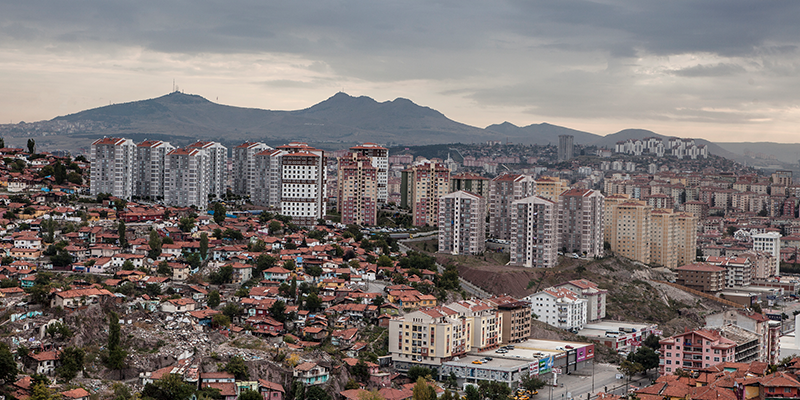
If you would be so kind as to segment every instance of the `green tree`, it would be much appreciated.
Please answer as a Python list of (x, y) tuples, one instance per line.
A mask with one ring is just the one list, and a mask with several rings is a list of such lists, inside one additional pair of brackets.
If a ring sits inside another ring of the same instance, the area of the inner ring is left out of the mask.
[(247, 389), (249, 390), (242, 390), (237, 399), (240, 400), (263, 400), (263, 398), (259, 392), (252, 390)]
[(69, 172), (67, 175), (67, 181), (74, 184), (78, 185), (82, 185), (83, 183), (83, 178), (80, 173), (75, 172), (73, 171), (74, 172)]
[(134, 398), (133, 394), (128, 386), (120, 382), (114, 382), (112, 385), (113, 395), (112, 400), (133, 400)]
[(482, 398), (488, 400), (502, 400), (509, 396), (511, 392), (511, 390), (507, 383), (503, 382), (493, 381), (479, 381), (479, 392)]
[(436, 400), (437, 396), (435, 390), (431, 384), (423, 377), (419, 377), (416, 382), (412, 390), (412, 400)]
[(183, 256), (186, 262), (194, 269), (198, 268), (202, 263), (202, 260), (199, 253), (187, 253), (189, 254), (184, 254)]
[(643, 346), (639, 347), (635, 353), (630, 353), (627, 357), (629, 361), (640, 364), (643, 368), (645, 373), (649, 369), (657, 368), (659, 364), (659, 356), (651, 347)]
[(523, 376), (519, 386), (532, 392), (537, 391), (545, 386), (546, 382), (537, 376)]
[(212, 290), (209, 294), (207, 302), (208, 307), (215, 308), (221, 303), (220, 294), (217, 290)]
[(232, 282), (233, 270), (232, 266), (228, 265), (220, 268), (216, 271), (209, 274), (209, 281), (213, 284), (219, 285)]
[(208, 236), (207, 233), (203, 232), (200, 237), (199, 250), (200, 255), (203, 260), (207, 259), (208, 254), (209, 242)]
[(136, 268), (135, 267), (132, 261), (128, 260), (126, 260), (123, 264), (121, 268), (122, 270), (127, 271), (132, 271)]
[(169, 276), (173, 274), (172, 269), (166, 261), (161, 261), (158, 265), (157, 272), (158, 274), (165, 275)]
[(310, 387), (305, 390), (305, 400), (331, 400), (331, 396), (323, 389), (319, 385), (315, 385)]
[(0, 138), (0, 148), (5, 148), (5, 146), (4, 139), (2, 138)]
[(268, 231), (270, 234), (274, 234), (280, 231), (281, 231), (282, 227), (281, 223), (278, 221), (274, 220), (269, 223), (268, 227)]
[(194, 227), (195, 223), (195, 219), (190, 217), (182, 217), (184, 218), (180, 218), (178, 225), (179, 229), (183, 232), (191, 232)]
[(353, 376), (357, 378), (360, 382), (364, 382), (364, 383), (368, 381), (370, 377), (369, 368), (363, 360), (359, 360), (351, 369), (350, 371)]
[(121, 199), (117, 199), (112, 203), (117, 212), (124, 210), (127, 206), (127, 200)]
[(125, 248), (127, 245), (126, 235), (127, 231), (126, 226), (124, 221), (120, 220), (118, 224), (118, 229), (119, 243), (120, 247)]
[(225, 306), (222, 311), (224, 315), (228, 317), (232, 320), (241, 314), (242, 310), (236, 303), (230, 302), (225, 305)]
[(149, 239), (148, 244), (150, 248), (148, 252), (148, 257), (154, 260), (158, 258), (162, 251), (162, 241), (160, 236), (155, 230), (151, 230), (149, 234)]
[(379, 309), (385, 302), (385, 300), (383, 296), (381, 295), (379, 295), (373, 299), (372, 304), (378, 307)]
[(285, 322), (287, 318), (286, 313), (286, 306), (284, 302), (280, 300), (276, 300), (269, 309), (270, 314), (276, 321), (281, 322)]
[(54, 400), (61, 397), (60, 396), (56, 397), (46, 385), (45, 383), (40, 382), (33, 385), (31, 390), (31, 394), (29, 400)]
[(18, 372), (17, 368), (17, 364), (9, 347), (4, 343), (0, 342), (0, 380), (5, 384), (16, 382), (16, 376)]
[(305, 304), (305, 308), (310, 311), (317, 311), (321, 308), (322, 304), (321, 300), (316, 293), (311, 293), (306, 297)]
[(466, 400), (482, 400), (479, 392), (477, 388), (473, 385), (468, 385), (465, 390), (465, 396)]
[(212, 317), (212, 326), (216, 328), (230, 326), (231, 322), (231, 320), (227, 315), (223, 314), (214, 314)]
[(55, 370), (59, 377), (68, 382), (75, 378), (79, 372), (83, 371), (85, 354), (84, 350), (80, 348), (71, 346), (64, 349), (61, 353), (59, 358), (60, 358), (61, 365)]
[(655, 335), (651, 334), (644, 340), (643, 345), (648, 347), (654, 350), (659, 350), (660, 346), (659, 342), (661, 338), (660, 337), (660, 336)]
[(384, 254), (379, 257), (377, 261), (377, 266), (380, 267), (388, 268), (393, 266), (394, 264), (391, 258)]
[(419, 366), (413, 366), (409, 368), (406, 374), (411, 381), (416, 382), (420, 377), (428, 379), (432, 377), (432, 373), (431, 369), (425, 367)]
[(249, 380), (249, 373), (248, 368), (241, 357), (236, 356), (231, 358), (224, 368), (224, 371), (228, 372), (234, 375), (236, 380)]
[(108, 352), (107, 361), (107, 365), (110, 369), (117, 370), (123, 369), (125, 365), (125, 360), (127, 356), (127, 352), (122, 348), (120, 338), (120, 327), (118, 315), (114, 312), (109, 312), (109, 333), (107, 346)]
[(225, 205), (220, 202), (216, 202), (213, 207), (213, 218), (216, 224), (221, 225), (225, 220), (227, 211)]
[(158, 380), (153, 383), (149, 383), (143, 388), (142, 393), (143, 399), (151, 398), (155, 400), (190, 400), (195, 391), (193, 386), (183, 381), (182, 376), (175, 374), (167, 374), (166, 376)]
[(623, 360), (618, 369), (621, 373), (627, 377), (625, 393), (628, 393), (628, 389), (631, 378), (636, 374), (644, 371), (644, 367), (641, 364), (629, 361), (630, 360)]
[(73, 336), (73, 332), (65, 325), (60, 322), (54, 322), (56, 323), (49, 324), (45, 330), (45, 334), (49, 336), (54, 339), (63, 340), (67, 339)]
[(31, 138), (29, 138), (27, 142), (27, 144), (28, 152), (31, 154), (35, 154), (35, 149), (36, 143), (35, 145), (35, 140)]

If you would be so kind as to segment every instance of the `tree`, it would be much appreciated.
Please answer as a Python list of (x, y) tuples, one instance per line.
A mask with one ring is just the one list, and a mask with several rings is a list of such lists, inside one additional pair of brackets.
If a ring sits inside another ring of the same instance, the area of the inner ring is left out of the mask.
[(4, 139), (2, 138), (0, 138), (0, 148), (5, 148), (5, 146)]
[(121, 268), (122, 270), (127, 271), (132, 271), (136, 268), (135, 267), (132, 261), (128, 260), (126, 260), (123, 264)]
[(5, 385), (16, 381), (16, 376), (18, 372), (17, 368), (17, 364), (9, 347), (4, 343), (0, 342), (0, 379)]
[(658, 367), (659, 363), (659, 356), (651, 347), (643, 346), (639, 347), (635, 353), (630, 353), (627, 358), (629, 362), (630, 361), (641, 365), (643, 369), (643, 372)]
[(124, 221), (120, 220), (117, 227), (118, 231), (119, 241), (119, 245), (123, 248), (127, 246), (126, 234), (127, 230)]
[(108, 349), (107, 364), (110, 369), (120, 370), (124, 368), (125, 364), (125, 360), (127, 356), (127, 352), (122, 348), (120, 338), (120, 326), (118, 316), (115, 312), (109, 312), (109, 332), (107, 348)]
[(219, 292), (216, 290), (212, 290), (209, 294), (207, 302), (208, 307), (215, 308), (219, 305), (221, 301)]
[(35, 154), (35, 140), (31, 138), (29, 138), (27, 142), (27, 144), (28, 152), (31, 154)]
[(217, 328), (230, 326), (231, 322), (231, 320), (227, 315), (223, 314), (214, 314), (212, 317), (212, 326)]
[(68, 382), (75, 378), (79, 372), (83, 371), (85, 354), (84, 350), (80, 348), (71, 346), (64, 349), (59, 356), (61, 364), (56, 370), (57, 375)]
[(305, 308), (310, 311), (316, 311), (320, 309), (322, 305), (322, 301), (321, 300), (316, 293), (311, 293), (306, 297), (305, 304)]
[(654, 350), (656, 350), (660, 349), (660, 345), (659, 342), (661, 338), (660, 337), (660, 336), (655, 335), (651, 334), (644, 340), (643, 345), (648, 347)]
[(127, 200), (121, 199), (117, 199), (112, 203), (117, 212), (124, 210), (127, 206)]
[(185, 254), (183, 255), (186, 262), (194, 269), (198, 268), (202, 263), (202, 260), (199, 254), (200, 253), (188, 253), (190, 254)]
[(281, 223), (278, 221), (274, 220), (269, 223), (268, 228), (268, 232), (271, 234), (281, 231), (282, 227)]
[(286, 307), (284, 302), (280, 300), (277, 300), (270, 306), (269, 311), (270, 315), (278, 322), (286, 322)]
[(180, 375), (170, 373), (153, 383), (149, 383), (143, 388), (142, 393), (143, 398), (151, 398), (155, 400), (187, 400), (191, 398), (195, 391), (192, 385), (185, 383)]
[(56, 323), (49, 324), (45, 330), (45, 334), (55, 339), (58, 335), (58, 340), (64, 340), (71, 337), (73, 333), (69, 328), (69, 327), (65, 325), (60, 322), (54, 322)]
[(465, 399), (468, 400), (482, 400), (480, 396), (480, 394), (477, 388), (473, 385), (468, 385), (465, 390)]
[(545, 386), (546, 382), (537, 376), (523, 376), (521, 381), (520, 386), (521, 387), (533, 393), (533, 392), (537, 391)]
[(323, 389), (319, 385), (315, 385), (310, 387), (305, 390), (305, 400), (331, 400), (331, 396)]
[(419, 377), (416, 382), (412, 390), (412, 400), (436, 400), (437, 396), (434, 388), (428, 382), (425, 378)]
[(410, 380), (415, 382), (421, 377), (426, 378), (426, 379), (432, 376), (432, 371), (428, 368), (420, 366), (413, 366), (409, 368), (406, 374)]
[(151, 230), (149, 234), (149, 239), (148, 244), (150, 248), (148, 252), (148, 257), (154, 260), (158, 258), (162, 251), (162, 241), (160, 236), (156, 230)]
[(390, 257), (386, 256), (388, 255), (383, 254), (378, 258), (377, 262), (377, 266), (379, 267), (388, 268), (393, 266), (393, 262)]
[(232, 266), (228, 265), (220, 268), (216, 271), (209, 274), (209, 281), (213, 284), (218, 285), (228, 283), (232, 281), (233, 271)]
[(203, 232), (200, 237), (199, 252), (202, 259), (204, 260), (206, 259), (208, 255), (208, 251), (209, 241), (207, 233)]
[(355, 377), (361, 382), (367, 382), (370, 376), (369, 369), (365, 362), (363, 360), (359, 360), (350, 370), (351, 374)]
[(223, 370), (230, 373), (234, 375), (236, 380), (249, 380), (249, 373), (248, 368), (241, 357), (235, 356), (228, 361)]
[(511, 390), (507, 383), (503, 382), (493, 381), (479, 381), (479, 392), (482, 398), (488, 400), (503, 400), (511, 394)]
[(168, 263), (165, 261), (161, 261), (158, 265), (157, 272), (158, 274), (165, 275), (172, 275), (172, 270)]
[(194, 218), (188, 217), (182, 217), (179, 221), (178, 228), (183, 232), (191, 232), (194, 227), (195, 222)]
[(221, 225), (225, 220), (227, 211), (225, 205), (221, 202), (216, 202), (213, 207), (213, 218), (216, 224)]
[(365, 391), (361, 392), (358, 396), (358, 400), (386, 400), (384, 396), (379, 393), (376, 389), (374, 389), (370, 391)]
[(263, 400), (263, 398), (259, 392), (252, 390), (247, 389), (249, 390), (242, 390), (237, 399), (240, 400)]
[(385, 300), (383, 296), (381, 295), (379, 295), (373, 299), (372, 304), (378, 307), (379, 309), (385, 302)]
[(31, 390), (31, 394), (28, 400), (53, 400), (57, 398), (43, 382), (40, 382), (33, 385)]
[(224, 315), (228, 316), (228, 317), (232, 320), (239, 315), (242, 312), (241, 308), (235, 303), (231, 302), (226, 304), (222, 311)]
[(83, 183), (83, 179), (80, 173), (74, 172), (69, 172), (67, 175), (67, 180), (71, 183), (78, 185), (82, 185)]
[(637, 373), (644, 372), (644, 367), (640, 364), (626, 360), (624, 360), (617, 369), (627, 377), (625, 393), (628, 393), (628, 388), (631, 378)]

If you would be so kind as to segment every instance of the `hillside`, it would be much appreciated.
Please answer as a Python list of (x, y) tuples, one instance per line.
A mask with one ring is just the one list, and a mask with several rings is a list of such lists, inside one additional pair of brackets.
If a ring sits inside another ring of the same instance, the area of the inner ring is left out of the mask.
[(559, 141), (558, 135), (573, 135), (575, 144), (589, 144), (602, 138), (602, 136), (595, 134), (576, 130), (546, 123), (536, 124), (520, 127), (508, 122), (491, 125), (485, 128), (488, 131), (497, 132), (510, 138), (515, 138), (518, 143), (546, 145), (548, 144), (557, 145)]

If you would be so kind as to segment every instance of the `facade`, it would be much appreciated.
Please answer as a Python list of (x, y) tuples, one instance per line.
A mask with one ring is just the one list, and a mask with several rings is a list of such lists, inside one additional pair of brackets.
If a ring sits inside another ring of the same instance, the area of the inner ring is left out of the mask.
[(301, 226), (312, 226), (325, 215), (325, 184), (327, 173), (324, 151), (313, 148), (304, 143), (291, 143), (277, 148), (288, 152), (281, 157), (281, 202), (280, 213), (292, 217), (294, 223)]
[(90, 176), (91, 180), (90, 192), (93, 197), (104, 192), (122, 199), (130, 200), (133, 194), (133, 173), (135, 162), (136, 146), (132, 140), (121, 138), (103, 138), (95, 141), (91, 144), (90, 155), (91, 169)]
[(587, 322), (587, 300), (578, 297), (575, 293), (568, 289), (564, 288), (549, 288), (529, 296), (523, 300), (530, 302), (532, 311), (538, 320), (547, 324), (561, 329), (570, 330), (581, 330)]
[(547, 268), (554, 267), (557, 263), (557, 205), (552, 201), (535, 196), (513, 202), (511, 208), (511, 247), (509, 264), (528, 267), (542, 267)]
[(558, 155), (558, 161), (566, 161), (571, 159), (575, 156), (573, 155), (574, 149), (574, 136), (570, 135), (559, 135)]
[(501, 316), (502, 320), (501, 335), (502, 333), (502, 343), (517, 343), (528, 339), (531, 334), (532, 316), (530, 303), (523, 301), (519, 301), (507, 296), (498, 298), (494, 297), (485, 300), (496, 306)]
[(749, 257), (740, 256), (736, 257), (710, 256), (704, 261), (709, 264), (722, 267), (726, 269), (726, 287), (738, 287), (749, 286), (754, 278), (755, 272), (755, 268)]
[(606, 314), (607, 290), (599, 288), (596, 283), (583, 279), (566, 282), (555, 287), (560, 288), (564, 288), (572, 291), (579, 297), (587, 300), (587, 321), (597, 321), (605, 318)]
[(186, 149), (175, 149), (167, 153), (165, 160), (165, 171), (164, 182), (165, 186), (164, 203), (171, 206), (182, 207), (196, 206), (200, 209), (205, 209), (208, 203), (209, 187), (209, 167), (208, 156), (206, 150), (184, 148)]
[(703, 292), (717, 292), (724, 289), (727, 281), (727, 273), (725, 268), (704, 263), (692, 263), (677, 268), (677, 277), (676, 282), (681, 285)]
[(535, 180), (536, 188), (536, 195), (543, 198), (548, 199), (558, 204), (561, 193), (569, 189), (568, 182), (556, 177), (542, 176)]
[(678, 267), (677, 255), (674, 250), (676, 247), (676, 214), (670, 209), (663, 209), (659, 208), (651, 210), (650, 238), (651, 242), (650, 249), (650, 263), (673, 269)]
[(274, 209), (280, 209), (281, 187), (281, 165), (282, 161), (281, 158), (286, 152), (282, 150), (264, 150), (254, 155), (254, 183), (250, 189), (250, 198), (253, 204), (264, 207), (270, 207)]
[(650, 224), (651, 208), (643, 202), (634, 200), (630, 200), (612, 205), (609, 211), (610, 217), (605, 236), (610, 245), (612, 251), (621, 256), (647, 264), (650, 263), (651, 252), (650, 245)]
[(586, 257), (603, 257), (603, 233), (604, 209), (605, 198), (598, 190), (572, 189), (561, 194), (559, 209), (559, 248), (563, 248), (568, 252), (572, 252), (584, 255)]
[(384, 203), (387, 201), (388, 195), (388, 169), (389, 165), (388, 158), (388, 149), (385, 148), (374, 143), (363, 143), (362, 145), (351, 147), (350, 151), (369, 158), (372, 166), (376, 168), (377, 188), (377, 198), (379, 202)]
[(256, 168), (255, 155), (265, 150), (271, 150), (272, 148), (263, 143), (257, 142), (246, 142), (233, 148), (232, 155), (232, 170), (231, 174), (232, 182), (232, 192), (237, 195), (243, 196), (247, 196), (251, 195), (251, 189), (256, 183)]
[(149, 140), (145, 140), (136, 146), (135, 162), (133, 176), (133, 196), (154, 200), (163, 199), (164, 195), (164, 188), (165, 164), (166, 154), (175, 148), (168, 142)]
[(471, 173), (465, 172), (463, 173), (455, 174), (451, 175), (450, 180), (451, 185), (450, 192), (454, 192), (462, 190), (473, 193), (488, 199), (490, 198), (490, 191), (489, 187), (490, 181), (488, 178)]
[(408, 313), (401, 319), (393, 319), (389, 321), (389, 349), (395, 368), (405, 371), (416, 365), (420, 366), (437, 367), (445, 361), (449, 361), (456, 357), (463, 356), (472, 349), (472, 319), (462, 315), (446, 307), (442, 306)]
[(498, 239), (510, 240), (511, 227), (512, 221), (511, 215), (512, 213), (511, 206), (513, 202), (532, 196), (536, 195), (536, 185), (533, 177), (527, 175), (509, 174), (496, 177), (489, 182), (489, 232), (490, 236)]
[(438, 249), (439, 253), (458, 254), (479, 254), (485, 250), (486, 212), (486, 203), (484, 197), (464, 191), (458, 191), (441, 197), (439, 206), (438, 235)]
[(772, 256), (772, 262), (770, 276), (780, 276), (780, 245), (781, 237), (780, 233), (774, 232), (766, 232), (761, 234), (752, 235), (753, 245), (753, 250), (766, 252)]
[(227, 172), (228, 150), (225, 146), (217, 142), (203, 141), (199, 141), (190, 145), (186, 149), (200, 149), (205, 150), (207, 159), (207, 165), (205, 169), (207, 170), (207, 192), (215, 198), (220, 199), (226, 194), (227, 188)]
[(699, 219), (696, 215), (689, 212), (681, 212), (676, 214), (675, 221), (676, 225), (675, 250), (677, 257), (677, 265), (685, 265), (694, 262), (697, 258), (697, 228)]
[(372, 159), (358, 152), (353, 152), (348, 155), (339, 159), (338, 172), (338, 197), (337, 208), (341, 215), (341, 224), (376, 225), (377, 221), (378, 197), (379, 190), (378, 181), (379, 169), (372, 165)]
[(502, 342), (502, 315), (494, 305), (488, 302), (481, 300), (464, 300), (457, 302), (451, 303), (446, 306), (449, 309), (457, 312), (462, 315), (472, 319), (472, 333), (471, 340), (473, 349), (480, 351), (498, 347)]
[(739, 309), (734, 310), (727, 310), (717, 313), (705, 316), (706, 327), (718, 327), (734, 325), (758, 336), (758, 361), (774, 365), (779, 363), (781, 322), (771, 320), (763, 314)]
[(735, 362), (736, 342), (722, 337), (717, 331), (702, 329), (670, 337), (659, 341), (660, 347), (659, 375), (671, 375), (679, 368), (685, 371), (697, 371), (703, 368), (707, 368), (723, 362)]
[(439, 211), (439, 199), (449, 192), (450, 185), (449, 181), (450, 171), (442, 164), (425, 161), (402, 172), (401, 193), (401, 207), (410, 207), (412, 214), (412, 225), (417, 226), (423, 226), (427, 225), (434, 226), (438, 223)]

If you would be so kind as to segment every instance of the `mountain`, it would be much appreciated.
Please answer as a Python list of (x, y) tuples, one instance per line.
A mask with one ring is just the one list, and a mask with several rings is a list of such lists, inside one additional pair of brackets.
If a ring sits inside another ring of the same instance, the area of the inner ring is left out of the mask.
[(574, 144), (588, 144), (601, 138), (601, 136), (591, 133), (575, 130), (546, 123), (536, 124), (520, 127), (508, 122), (491, 125), (485, 128), (488, 131), (496, 132), (510, 138), (514, 137), (516, 142), (528, 144), (538, 144), (543, 145), (552, 144), (557, 145), (559, 141), (558, 136), (564, 134), (574, 136)]
[[(605, 147), (610, 149), (614, 148), (616, 143), (620, 141), (625, 141), (629, 139), (642, 139), (650, 137), (656, 137), (664, 140), (671, 136), (664, 136), (648, 130), (640, 129), (626, 129), (604, 136), (598, 136), (600, 138), (588, 144), (600, 147)], [(710, 154), (719, 156), (737, 161), (742, 161), (743, 156), (733, 153), (708, 140), (695, 138), (695, 143), (699, 145), (706, 145)]]

